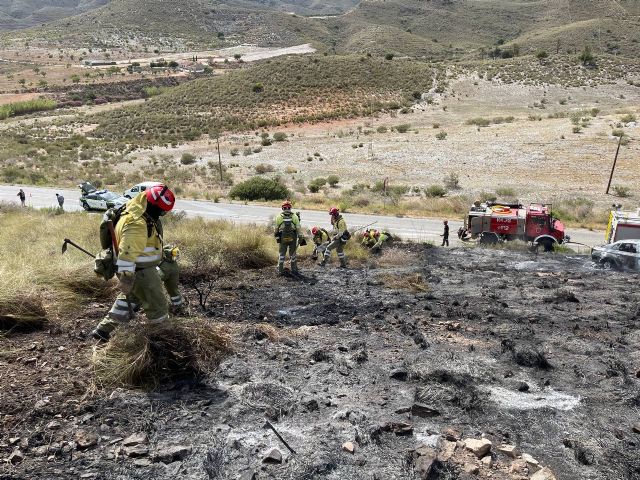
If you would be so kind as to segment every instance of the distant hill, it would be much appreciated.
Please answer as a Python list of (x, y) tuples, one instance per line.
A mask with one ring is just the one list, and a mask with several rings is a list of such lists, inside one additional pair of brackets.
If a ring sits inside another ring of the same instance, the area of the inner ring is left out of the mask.
[(106, 4), (110, 0), (0, 0), (0, 30), (9, 30), (25, 28), (50, 22), (59, 19), (79, 14)]
[[(171, 49), (183, 49), (195, 46), (218, 46), (222, 43), (249, 43), (278, 46), (305, 43), (311, 39), (324, 38), (323, 26), (316, 20), (262, 7), (258, 1), (241, 0), (225, 2), (206, 0), (113, 0), (102, 7), (40, 27), (32, 28), (12, 33), (8, 38), (29, 40), (33, 45), (40, 44), (85, 47), (128, 48), (140, 50), (144, 47)], [(311, 6), (314, 0), (305, 0)]]
[[(113, 0), (106, 5), (46, 26), (13, 33), (13, 38), (28, 39), (32, 44), (45, 42), (53, 46), (63, 45), (134, 49), (142, 46), (176, 49), (188, 49), (198, 46), (216, 46), (240, 43), (280, 46), (311, 42), (320, 50), (332, 53), (364, 53), (437, 58), (478, 58), (497, 48), (532, 53), (540, 49), (570, 53), (581, 50), (588, 44), (595, 53), (610, 53), (632, 56), (640, 55), (640, 0), (363, 0), (354, 7), (356, 0), (239, 0)], [(305, 16), (284, 13), (290, 9), (301, 11), (343, 11), (351, 8), (345, 14), (327, 16), (317, 15)]]
[(476, 49), (483, 48), (488, 49), (497, 45), (517, 43), (523, 51), (534, 51), (540, 48), (555, 49), (559, 40), (561, 51), (581, 49), (588, 43), (597, 51), (606, 51), (634, 55), (640, 51), (640, 2), (635, 0), (441, 0), (364, 0), (347, 15), (327, 20), (330, 30), (336, 36), (333, 40), (340, 50), (347, 52), (393, 53), (403, 55), (436, 55), (445, 52), (463, 56)]

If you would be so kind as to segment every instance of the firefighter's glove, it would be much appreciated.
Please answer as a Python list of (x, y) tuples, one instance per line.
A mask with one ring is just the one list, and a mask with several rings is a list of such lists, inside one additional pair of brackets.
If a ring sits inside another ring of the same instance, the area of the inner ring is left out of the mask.
[(124, 295), (129, 295), (132, 291), (135, 279), (135, 272), (127, 271), (117, 273), (117, 277), (119, 282), (118, 286), (121, 291)]
[(307, 243), (306, 239), (302, 237), (302, 238), (299, 239), (299, 246), (306, 246), (307, 244)]

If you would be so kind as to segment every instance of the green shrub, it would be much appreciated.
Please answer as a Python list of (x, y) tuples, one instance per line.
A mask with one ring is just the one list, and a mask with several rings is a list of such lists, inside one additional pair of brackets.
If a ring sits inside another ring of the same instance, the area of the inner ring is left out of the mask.
[(193, 154), (187, 153), (183, 153), (180, 160), (181, 164), (186, 165), (190, 165), (195, 163), (196, 162), (196, 158)]
[(410, 128), (410, 124), (400, 124), (395, 127), (396, 131), (397, 131), (400, 133), (406, 133)]
[(509, 187), (498, 187), (500, 188), (496, 188), (495, 193), (500, 197), (513, 198), (517, 195), (514, 189)]
[(327, 178), (327, 182), (331, 187), (335, 187), (338, 185), (339, 181), (339, 177), (336, 175), (329, 175)]
[(289, 189), (277, 180), (260, 177), (255, 177), (240, 183), (233, 187), (229, 193), (229, 197), (243, 200), (282, 200), (288, 198), (290, 195)]
[(447, 133), (445, 132), (438, 132), (440, 133), (436, 134), (436, 139), (439, 140), (445, 140), (447, 137)]
[(387, 131), (387, 127), (383, 126), (379, 126), (376, 131), (379, 133), (386, 133)]
[(489, 126), (492, 122), (488, 119), (487, 119), (480, 117), (476, 117), (478, 118), (473, 118), (466, 121), (465, 123), (468, 125), (473, 125), (483, 127)]
[(279, 142), (286, 141), (287, 135), (286, 133), (281, 132), (277, 132), (273, 134), (273, 140), (277, 142)]
[(631, 196), (630, 188), (625, 186), (616, 185), (612, 187), (615, 195), (622, 198), (627, 198)]
[(628, 123), (635, 122), (636, 120), (636, 116), (633, 114), (632, 114), (628, 113), (630, 114), (625, 114), (625, 115), (621, 117), (621, 122), (624, 123)]
[(443, 197), (446, 195), (447, 191), (443, 186), (439, 185), (431, 185), (425, 189), (425, 195), (428, 197)]

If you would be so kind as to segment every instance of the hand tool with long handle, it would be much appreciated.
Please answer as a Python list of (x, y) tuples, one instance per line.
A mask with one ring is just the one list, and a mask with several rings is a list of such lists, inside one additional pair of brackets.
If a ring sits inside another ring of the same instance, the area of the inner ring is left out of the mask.
[(69, 244), (71, 245), (82, 252), (95, 259), (95, 255), (80, 246), (69, 239), (65, 237), (62, 247), (62, 254), (64, 254), (67, 250)]

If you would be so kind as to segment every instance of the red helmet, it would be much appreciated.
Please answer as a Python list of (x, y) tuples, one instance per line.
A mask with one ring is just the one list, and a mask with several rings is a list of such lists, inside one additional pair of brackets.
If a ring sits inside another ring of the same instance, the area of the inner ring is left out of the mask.
[(314, 236), (321, 230), (318, 227), (314, 226), (311, 230), (311, 232)]
[(332, 207), (329, 211), (330, 215), (333, 216), (337, 216), (339, 213), (339, 209), (335, 207)]
[(281, 206), (282, 210), (288, 209), (289, 211), (292, 207), (292, 205), (290, 201), (288, 200), (286, 200)]
[(166, 186), (161, 184), (148, 188), (146, 191), (146, 196), (148, 203), (156, 206), (162, 210), (167, 212), (172, 210), (174, 206), (175, 202), (175, 194)]

